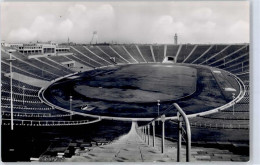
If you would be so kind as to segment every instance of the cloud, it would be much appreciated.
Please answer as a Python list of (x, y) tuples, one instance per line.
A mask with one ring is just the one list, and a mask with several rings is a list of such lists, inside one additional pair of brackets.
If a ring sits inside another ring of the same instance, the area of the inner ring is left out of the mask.
[(230, 27), (229, 31), (232, 33), (240, 34), (238, 33), (242, 32), (248, 32), (249, 30), (249, 26), (248, 22), (242, 21), (244, 20), (240, 20), (236, 22)]
[(39, 40), (44, 41), (54, 40), (59, 41), (63, 41), (67, 40), (67, 38), (71, 36), (71, 38), (81, 42), (85, 41), (86, 37), (89, 39), (91, 36), (83, 35), (87, 32), (91, 33), (96, 30), (104, 34), (109, 30), (113, 29), (112, 25), (114, 25), (114, 15), (113, 6), (105, 4), (94, 8), (84, 6), (84, 5), (77, 4), (68, 8), (66, 14), (66, 19), (61, 16), (47, 15), (49, 14), (36, 16), (32, 23), (27, 27), (20, 28), (12, 30), (8, 35), (8, 40), (18, 42), (26, 42)]
[(192, 11), (191, 15), (193, 19), (201, 20), (204, 21), (202, 20), (206, 20), (210, 19), (211, 15), (212, 16), (213, 11), (209, 8), (200, 8), (198, 9), (197, 9), (193, 11)]
[[(74, 42), (83, 43), (89, 43), (92, 37), (93, 30), (98, 32), (99, 42), (107, 42), (116, 41), (119, 43), (173, 43), (173, 35), (178, 32), (180, 43), (202, 43), (245, 42), (249, 42), (249, 5), (245, 2), (199, 2), (201, 3), (191, 2), (187, 3), (179, 2), (150, 3), (124, 2), (91, 2), (63, 3), (53, 2), (51, 6), (47, 3), (28, 3), (26, 6), (16, 5), (17, 3), (10, 3), (2, 8), (3, 15), (1, 21), (2, 26), (1, 34), (7, 42), (14, 42), (47, 41), (52, 40), (58, 42), (66, 42), (68, 37)], [(21, 14), (17, 15), (15, 9)]]
[(230, 35), (230, 38), (233, 38), (237, 40), (244, 41), (242, 40), (247, 40), (247, 39), (249, 36), (250, 32), (250, 28), (249, 23), (242, 20), (240, 20), (236, 22), (230, 27), (228, 31)]
[(8, 38), (8, 40), (12, 41), (21, 42), (25, 42), (32, 41), (36, 38), (37, 34), (25, 28), (20, 28), (16, 30), (12, 30), (9, 35)]

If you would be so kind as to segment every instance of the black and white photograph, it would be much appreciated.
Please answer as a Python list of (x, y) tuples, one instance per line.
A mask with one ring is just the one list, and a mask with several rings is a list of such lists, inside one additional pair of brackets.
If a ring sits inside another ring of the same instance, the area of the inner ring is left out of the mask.
[(250, 0), (225, 1), (130, 1), (5, 1), (0, 3), (1, 9), (1, 162), (110, 162), (147, 162), (154, 163), (161, 162), (176, 163), (181, 162), (214, 163), (249, 162), (251, 155), (251, 125), (250, 96), (251, 81), (250, 67), (251, 51), (250, 35), (251, 31), (250, 14)]

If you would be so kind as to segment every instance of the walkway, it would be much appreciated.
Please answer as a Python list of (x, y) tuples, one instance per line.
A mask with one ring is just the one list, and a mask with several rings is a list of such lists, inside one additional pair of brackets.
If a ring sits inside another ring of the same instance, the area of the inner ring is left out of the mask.
[[(165, 152), (166, 153), (162, 154), (160, 149), (161, 143), (161, 139), (156, 136), (155, 142), (156, 146), (152, 147), (152, 138), (150, 135), (150, 146), (144, 141), (139, 136), (136, 131), (136, 122), (132, 122), (132, 127), (128, 134), (122, 136), (110, 144), (98, 146), (84, 150), (78, 149), (75, 155), (70, 158), (65, 158), (64, 161), (67, 162), (177, 162), (177, 154), (176, 143), (170, 142), (172, 141), (165, 140)], [(223, 150), (214, 148), (206, 147), (208, 148), (201, 147), (197, 147), (193, 146), (191, 152), (191, 162), (196, 161), (248, 161), (248, 156), (235, 155), (227, 150)], [(185, 163), (185, 150), (183, 145), (181, 152), (181, 161)]]
[[(159, 150), (155, 147), (149, 146), (141, 139), (137, 133), (135, 128), (136, 126), (136, 122), (132, 122), (132, 127), (129, 133), (125, 135), (124, 135), (114, 142), (110, 144), (93, 148), (93, 149), (88, 152), (84, 152), (80, 153), (79, 154), (78, 156), (74, 156), (71, 158), (66, 158), (65, 162), (66, 161), (95, 162), (176, 162), (176, 155), (177, 150), (175, 149), (174, 148), (172, 152), (167, 152), (166, 154), (162, 154), (160, 150)], [(160, 139), (156, 140), (157, 141)]]

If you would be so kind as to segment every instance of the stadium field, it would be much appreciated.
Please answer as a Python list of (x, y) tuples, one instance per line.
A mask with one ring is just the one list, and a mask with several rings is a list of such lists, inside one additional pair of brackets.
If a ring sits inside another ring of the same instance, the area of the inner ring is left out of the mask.
[[(197, 113), (209, 110), (223, 105), (232, 99), (230, 94), (222, 89), (229, 87), (236, 88), (236, 92), (239, 93), (239, 87), (234, 79), (227, 74), (214, 74), (211, 68), (193, 65), (148, 63), (149, 64), (140, 64), (124, 65), (110, 66), (80, 73), (71, 77), (65, 78), (58, 81), (49, 86), (44, 95), (49, 102), (55, 105), (66, 109), (70, 109), (70, 96), (72, 96), (72, 105), (73, 111), (89, 114), (104, 116), (130, 117), (154, 117), (158, 114), (157, 105), (157, 100), (161, 101), (161, 113), (174, 101), (177, 102), (183, 107), (187, 114)], [(176, 114), (176, 111), (169, 111), (166, 116), (172, 116)], [(84, 109), (88, 105), (89, 109)], [(221, 82), (219, 77), (222, 77)]]

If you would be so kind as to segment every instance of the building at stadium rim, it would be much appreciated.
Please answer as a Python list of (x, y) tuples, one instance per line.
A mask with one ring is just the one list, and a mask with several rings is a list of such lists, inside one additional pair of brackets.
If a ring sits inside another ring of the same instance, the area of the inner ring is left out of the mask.
[(5, 43), (3, 40), (1, 43), (2, 46), (9, 47), (15, 49), (19, 52), (25, 55), (43, 55), (47, 56), (54, 55), (63, 55), (63, 53), (68, 53), (70, 52), (70, 48), (68, 46), (60, 45), (57, 43), (51, 41), (47, 42), (28, 43), (22, 44), (24, 43)]

